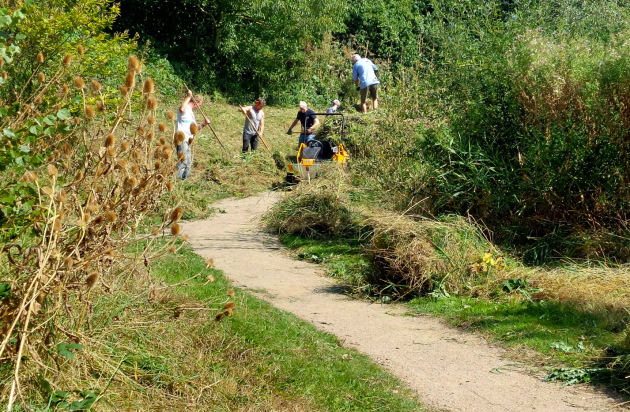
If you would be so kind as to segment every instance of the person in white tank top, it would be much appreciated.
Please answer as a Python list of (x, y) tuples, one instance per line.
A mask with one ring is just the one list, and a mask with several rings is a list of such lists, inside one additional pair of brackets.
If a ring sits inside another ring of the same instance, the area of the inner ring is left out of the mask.
[[(179, 108), (177, 115), (177, 131), (182, 131), (185, 136), (185, 140), (181, 144), (177, 145), (177, 155), (179, 160), (180, 153), (184, 152), (184, 160), (180, 160), (176, 166), (177, 176), (182, 179), (186, 179), (189, 175), (191, 170), (191, 152), (190, 147), (191, 141), (194, 137), (190, 129), (192, 123), (197, 124), (193, 110), (198, 108), (203, 104), (203, 100), (202, 96), (198, 95), (193, 98), (192, 90), (187, 90), (187, 95)], [(200, 126), (202, 128), (210, 123), (206, 118)]]

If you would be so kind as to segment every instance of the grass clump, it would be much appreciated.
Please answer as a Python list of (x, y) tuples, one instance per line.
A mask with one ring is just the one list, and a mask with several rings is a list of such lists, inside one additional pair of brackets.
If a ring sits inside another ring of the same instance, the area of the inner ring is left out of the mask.
[(311, 238), (329, 238), (357, 232), (357, 224), (355, 216), (350, 206), (349, 199), (343, 184), (330, 180), (320, 180), (310, 185), (305, 184), (298, 186), (296, 190), (289, 193), (263, 217), (263, 221), (267, 228), (281, 234), (296, 234)]

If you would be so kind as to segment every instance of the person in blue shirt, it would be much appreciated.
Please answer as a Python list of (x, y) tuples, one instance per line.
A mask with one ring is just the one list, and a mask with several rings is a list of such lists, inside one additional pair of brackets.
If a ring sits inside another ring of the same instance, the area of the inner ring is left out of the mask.
[(359, 88), (361, 97), (361, 106), (363, 113), (367, 113), (366, 98), (369, 90), (372, 101), (373, 110), (377, 110), (378, 106), (378, 86), (380, 83), (375, 74), (377, 68), (370, 59), (364, 58), (357, 54), (352, 55), (353, 69), (353, 80)]

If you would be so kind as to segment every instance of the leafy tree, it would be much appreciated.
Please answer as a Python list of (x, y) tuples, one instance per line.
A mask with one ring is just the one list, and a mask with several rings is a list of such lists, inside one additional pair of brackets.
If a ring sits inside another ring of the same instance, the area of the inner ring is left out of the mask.
[(250, 93), (257, 93), (277, 87), (296, 76), (296, 70), (305, 59), (305, 49), (308, 44), (320, 42), (327, 32), (344, 30), (343, 22), (346, 11), (346, 3), (342, 1), (324, 0), (315, 2), (307, 0), (264, 0), (256, 2), (217, 0), (186, 0), (177, 2), (157, 0), (122, 0), (121, 5), (122, 16), (115, 24), (115, 30), (137, 32), (143, 38), (151, 41), (158, 53), (167, 56), (179, 73), (207, 90), (215, 86), (223, 90), (241, 88)]

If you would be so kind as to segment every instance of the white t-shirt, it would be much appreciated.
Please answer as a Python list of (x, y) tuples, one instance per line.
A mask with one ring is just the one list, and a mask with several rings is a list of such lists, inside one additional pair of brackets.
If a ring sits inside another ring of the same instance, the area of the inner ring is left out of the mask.
[(197, 124), (193, 111), (192, 107), (188, 103), (183, 114), (182, 114), (178, 108), (177, 115), (177, 130), (181, 131), (185, 134), (186, 138), (186, 143), (189, 143), (190, 139), (194, 137), (190, 131), (190, 127), (191, 123)]

